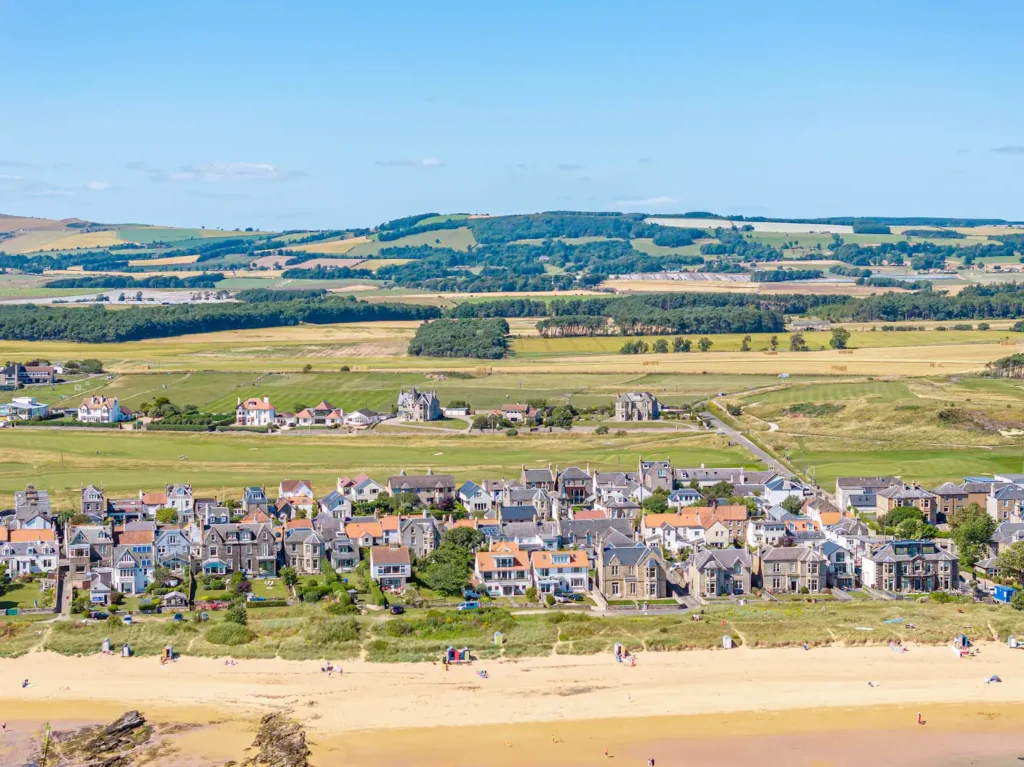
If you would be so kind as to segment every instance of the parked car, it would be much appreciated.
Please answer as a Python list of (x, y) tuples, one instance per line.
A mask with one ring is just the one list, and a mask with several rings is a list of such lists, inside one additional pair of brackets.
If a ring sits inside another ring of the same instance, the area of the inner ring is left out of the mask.
[(458, 611), (471, 610), (479, 609), (480, 605), (479, 602), (473, 601), (465, 601), (467, 602), (460, 603), (457, 608)]
[(468, 588), (463, 588), (463, 595), (464, 599), (474, 601), (479, 600), (480, 596), (478, 592)]
[(404, 606), (398, 605), (393, 605), (390, 609), (390, 613), (393, 615), (400, 615), (404, 614), (405, 610)]
[(176, 613), (173, 617), (173, 621), (177, 623), (179, 622), (183, 622), (184, 620), (184, 616), (180, 613)]
[(100, 611), (93, 610), (89, 612), (89, 618), (100, 620), (104, 620), (108, 617), (107, 613)]

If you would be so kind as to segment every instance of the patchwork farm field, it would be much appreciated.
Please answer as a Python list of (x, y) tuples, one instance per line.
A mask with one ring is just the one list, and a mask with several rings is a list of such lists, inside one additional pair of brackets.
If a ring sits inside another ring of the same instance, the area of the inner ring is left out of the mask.
[(188, 434), (161, 432), (137, 433), (101, 430), (50, 430), (25, 428), (0, 443), (0, 497), (10, 500), (10, 494), (30, 482), (49, 489), (57, 503), (69, 504), (82, 484), (102, 482), (107, 493), (133, 495), (142, 487), (158, 487), (168, 482), (191, 481), (196, 492), (239, 497), (244, 485), (276, 486), (281, 478), (303, 478), (312, 481), (318, 494), (332, 487), (337, 477), (362, 471), (382, 482), (404, 468), (411, 472), (454, 473), (458, 484), (468, 479), (518, 477), (523, 464), (535, 466), (551, 463), (614, 470), (633, 467), (640, 456), (669, 455), (678, 465), (756, 466), (749, 454), (739, 447), (729, 447), (724, 437), (704, 432), (580, 437), (571, 433), (541, 434), (510, 439), (502, 435), (449, 436), (441, 433), (407, 436), (337, 433), (305, 435)]

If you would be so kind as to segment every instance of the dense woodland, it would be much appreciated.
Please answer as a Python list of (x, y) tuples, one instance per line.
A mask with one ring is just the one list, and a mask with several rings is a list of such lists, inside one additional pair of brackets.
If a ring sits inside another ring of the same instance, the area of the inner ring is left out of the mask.
[(440, 319), (422, 324), (409, 344), (408, 353), (415, 356), (448, 357), (464, 357), (484, 359), (499, 359), (505, 356), (507, 349), (508, 324), (504, 319), (496, 318), (486, 319)]
[(848, 298), (842, 304), (820, 305), (813, 310), (814, 314), (834, 320), (867, 321), (931, 320), (1016, 318), (1024, 316), (1024, 284), (1006, 283), (986, 286), (978, 285), (968, 287), (955, 296), (934, 292), (902, 293), (890, 293), (862, 298)]
[(413, 320), (434, 318), (440, 315), (438, 308), (405, 304), (372, 304), (354, 299), (332, 297), (261, 303), (189, 304), (170, 306), (136, 307), (111, 312), (99, 305), (84, 308), (44, 307), (32, 305), (0, 306), (0, 338), (11, 340), (61, 340), (92, 343), (111, 343), (207, 332), (295, 325), (302, 323), (322, 324), (382, 320)]

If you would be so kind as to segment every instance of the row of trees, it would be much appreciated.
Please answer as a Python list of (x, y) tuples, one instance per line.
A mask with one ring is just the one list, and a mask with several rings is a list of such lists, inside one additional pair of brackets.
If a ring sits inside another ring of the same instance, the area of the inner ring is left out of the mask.
[[(670, 351), (668, 339), (657, 339), (652, 344), (640, 339), (625, 342), (619, 350), (619, 354), (645, 354), (651, 351), (655, 353), (666, 353)], [(671, 342), (671, 351), (675, 353), (689, 353), (692, 348), (692, 340), (677, 335)], [(708, 352), (713, 345), (713, 340), (703, 335), (698, 341), (698, 347), (701, 352)]]
[(536, 327), (543, 337), (555, 337), (607, 335), (705, 334), (778, 332), (784, 330), (784, 316), (780, 313), (769, 309), (747, 308), (693, 308), (662, 310), (638, 304), (614, 304), (608, 314), (608, 318), (591, 316), (557, 316), (541, 320)]
[(372, 304), (349, 297), (343, 298), (322, 298), (253, 304), (246, 303), (134, 307), (118, 311), (107, 311), (101, 304), (85, 308), (45, 307), (30, 305), (0, 307), (0, 338), (12, 340), (64, 340), (91, 343), (106, 343), (176, 336), (193, 333), (296, 325), (302, 323), (321, 324), (389, 320), (416, 320), (436, 318), (441, 314), (437, 308), (407, 304)]
[(161, 275), (148, 277), (136, 278), (120, 275), (101, 275), (76, 278), (66, 278), (51, 280), (44, 283), (42, 287), (66, 289), (74, 288), (107, 289), (130, 288), (128, 289), (151, 288), (165, 289), (170, 288), (180, 288), (184, 289), (197, 288), (215, 289), (224, 276), (218, 272), (191, 276), (183, 278)]

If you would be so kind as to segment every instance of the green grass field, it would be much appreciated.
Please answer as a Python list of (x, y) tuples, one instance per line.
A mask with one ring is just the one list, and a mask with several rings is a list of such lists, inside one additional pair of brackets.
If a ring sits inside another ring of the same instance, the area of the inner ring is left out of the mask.
[(416, 247), (425, 245), (433, 247), (445, 247), (464, 251), (476, 243), (474, 236), (468, 228), (439, 230), (406, 236), (391, 241), (383, 242), (373, 240), (357, 245), (345, 253), (346, 257), (374, 257), (384, 248), (399, 247)]
[(762, 404), (785, 405), (809, 402), (824, 403), (834, 403), (856, 398), (869, 398), (878, 402), (892, 402), (914, 398), (906, 383), (901, 381), (864, 381), (853, 383), (819, 383), (799, 386), (791, 385), (783, 387), (776, 391), (754, 394), (744, 398), (744, 404), (755, 402)]
[(634, 468), (639, 456), (671, 455), (676, 465), (753, 466), (752, 457), (741, 448), (727, 446), (726, 438), (707, 433), (667, 433), (600, 437), (567, 433), (524, 435), (514, 439), (499, 435), (414, 434), (400, 439), (393, 435), (324, 433), (280, 435), (206, 434), (25, 429), (5, 437), (0, 445), (0, 506), (11, 507), (13, 491), (32, 483), (48, 489), (57, 504), (75, 503), (76, 489), (88, 483), (103, 483), (108, 495), (136, 495), (139, 489), (158, 487), (170, 482), (190, 481), (197, 492), (240, 497), (242, 486), (254, 484), (275, 488), (282, 478), (309, 478), (320, 495), (332, 488), (338, 476), (365, 472), (381, 482), (405, 468), (411, 473), (432, 469), (436, 473), (454, 473), (458, 484), (468, 479), (518, 477), (522, 465), (573, 465), (610, 470)]
[(480, 374), (470, 378), (452, 377), (436, 382), (422, 373), (368, 373), (358, 372), (256, 374), (199, 372), (191, 373), (119, 374), (109, 381), (103, 375), (34, 390), (41, 401), (64, 407), (76, 406), (88, 395), (101, 393), (131, 408), (164, 395), (180, 406), (192, 403), (204, 412), (232, 413), (238, 398), (269, 396), (279, 410), (297, 411), (302, 406), (312, 406), (324, 399), (346, 411), (362, 408), (388, 412), (403, 387), (413, 386), (437, 390), (443, 405), (455, 400), (469, 401), (474, 408), (495, 408), (514, 400), (545, 400), (554, 405), (570, 400), (579, 407), (612, 403), (617, 392), (636, 389), (652, 391), (667, 404), (687, 402), (721, 392), (742, 392), (745, 388), (778, 384), (773, 376), (628, 374), (579, 374), (571, 376), (535, 373), (518, 375), (505, 373)]

